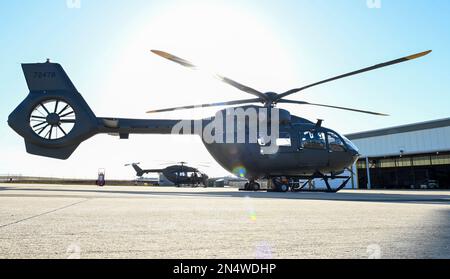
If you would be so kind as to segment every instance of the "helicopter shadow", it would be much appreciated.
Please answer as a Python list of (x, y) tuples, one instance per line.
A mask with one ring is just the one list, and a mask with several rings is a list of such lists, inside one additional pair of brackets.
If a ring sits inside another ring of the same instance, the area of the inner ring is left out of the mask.
[[(431, 241), (425, 243), (423, 250), (423, 255), (428, 258), (450, 258), (450, 210), (440, 210), (438, 214), (436, 214), (435, 220), (432, 227), (429, 228), (427, 235), (432, 235), (433, 231), (435, 233), (435, 237), (432, 238)], [(437, 253), (441, 251), (443, 253)]]
[[(450, 205), (450, 192), (443, 194), (442, 190), (433, 195), (428, 192), (425, 194), (402, 192), (389, 193), (388, 191), (381, 193), (377, 193), (369, 191), (360, 191), (346, 190), (336, 193), (314, 192), (289, 192), (285, 193), (273, 192), (252, 192), (244, 191), (216, 190), (196, 191), (196, 189), (190, 192), (159, 191), (154, 189), (150, 191), (148, 190), (109, 190), (108, 188), (98, 189), (82, 189), (84, 188), (72, 189), (42, 188), (36, 187), (22, 188), (0, 186), (0, 191), (33, 191), (33, 193), (42, 192), (39, 196), (46, 196), (51, 197), (55, 195), (46, 195), (43, 193), (75, 193), (87, 198), (94, 198), (98, 197), (87, 194), (112, 194), (129, 195), (147, 197), (161, 197), (165, 196), (182, 197), (187, 197), (242, 198), (271, 199), (308, 200), (326, 201), (359, 202), (390, 203), (407, 203), (430, 204), (443, 204)], [(109, 196), (113, 198), (123, 198), (123, 196)], [(66, 195), (63, 197), (72, 197), (72, 195)]]
[(450, 259), (450, 209), (442, 209), (436, 211), (426, 220), (421, 229), (412, 230), (405, 234), (398, 235), (392, 243), (394, 250), (391, 256), (387, 255), (388, 258), (405, 258), (428, 259)]
[[(157, 194), (165, 195), (170, 195), (189, 196), (193, 197), (198, 196), (224, 198), (228, 197), (237, 198), (275, 199), (302, 200), (333, 201), (352, 202), (373, 202), (377, 203), (381, 202), (388, 203), (416, 203), (439, 204), (446, 204), (450, 205), (450, 195), (428, 195), (406, 194), (378, 194), (367, 192), (359, 192), (355, 193), (343, 192), (337, 193), (315, 192), (299, 192), (295, 193), (291, 192), (284, 193), (274, 192), (256, 192), (238, 191), (234, 192), (226, 191), (212, 192), (198, 192), (184, 193), (162, 192), (157, 192)], [(156, 194), (153, 192), (150, 194)]]

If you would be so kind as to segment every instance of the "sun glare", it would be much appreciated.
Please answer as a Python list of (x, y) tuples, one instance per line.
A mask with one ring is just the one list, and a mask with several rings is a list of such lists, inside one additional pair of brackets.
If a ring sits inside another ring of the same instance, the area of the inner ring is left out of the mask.
[[(294, 84), (298, 77), (293, 62), (270, 23), (261, 15), (242, 6), (204, 2), (197, 4), (191, 2), (167, 6), (165, 10), (158, 12), (156, 17), (152, 16), (137, 21), (136, 27), (124, 41), (123, 52), (119, 55), (114, 67), (109, 70), (109, 76), (102, 91), (106, 101), (96, 106), (96, 114), (101, 115), (110, 115), (127, 117), (183, 119), (197, 119), (213, 116), (220, 108), (209, 108), (154, 114), (145, 114), (147, 110), (251, 98), (251, 96), (219, 81), (203, 71), (194, 71), (157, 56), (149, 51), (153, 49), (166, 51), (195, 63), (203, 69), (226, 76), (263, 92), (282, 90), (286, 89), (286, 84)], [(132, 136), (127, 152), (135, 155), (130, 160), (175, 160), (194, 158), (204, 161), (212, 161), (212, 166), (207, 172), (212, 175), (222, 175), (227, 174), (211, 157), (197, 136), (157, 136), (145, 137)], [(104, 144), (114, 148), (115, 143), (108, 139), (103, 139)], [(148, 146), (143, 153), (142, 146)], [(152, 159), (146, 159), (149, 154)], [(157, 148), (170, 145), (166, 148)]]
[[(203, 2), (199, 4), (179, 4), (169, 7), (156, 17), (149, 19), (147, 23), (133, 33), (124, 44), (128, 45), (122, 56), (111, 70), (108, 95), (120, 100), (115, 110), (127, 115), (149, 117), (143, 113), (150, 109), (162, 108), (182, 105), (207, 103), (249, 98), (250, 96), (216, 80), (209, 75), (189, 70), (151, 53), (151, 49), (163, 50), (193, 62), (209, 72), (222, 74), (263, 92), (269, 91), (284, 90), (287, 84), (293, 84), (296, 79), (295, 68), (283, 44), (272, 29), (269, 21), (254, 12), (246, 11), (245, 6), (221, 5)], [(195, 118), (213, 115), (217, 108), (151, 115), (150, 117)]]

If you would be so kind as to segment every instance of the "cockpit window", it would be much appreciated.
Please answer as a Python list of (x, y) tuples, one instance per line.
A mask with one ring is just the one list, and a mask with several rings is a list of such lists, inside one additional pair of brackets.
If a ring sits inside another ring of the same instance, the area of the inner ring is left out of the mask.
[(325, 137), (323, 132), (318, 132), (314, 130), (310, 130), (312, 131), (305, 131), (300, 133), (301, 139), (301, 148), (316, 149), (325, 149), (326, 147)]
[(340, 138), (339, 136), (334, 133), (330, 132), (327, 132), (327, 137), (330, 151), (338, 152), (342, 152), (345, 151), (345, 147), (343, 142)]

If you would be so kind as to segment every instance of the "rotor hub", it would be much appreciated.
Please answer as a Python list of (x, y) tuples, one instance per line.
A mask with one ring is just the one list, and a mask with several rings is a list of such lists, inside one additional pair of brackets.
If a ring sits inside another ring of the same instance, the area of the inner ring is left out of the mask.
[(273, 102), (277, 100), (279, 95), (279, 94), (272, 92), (268, 92), (266, 93), (265, 94), (265, 95), (269, 100)]
[(265, 101), (265, 105), (268, 106), (274, 106), (276, 103), (278, 99), (279, 94), (272, 92), (268, 92), (264, 94), (267, 98)]
[(46, 121), (49, 125), (56, 126), (60, 123), (60, 119), (61, 119), (59, 115), (56, 113), (50, 113), (48, 116), (47, 114)]

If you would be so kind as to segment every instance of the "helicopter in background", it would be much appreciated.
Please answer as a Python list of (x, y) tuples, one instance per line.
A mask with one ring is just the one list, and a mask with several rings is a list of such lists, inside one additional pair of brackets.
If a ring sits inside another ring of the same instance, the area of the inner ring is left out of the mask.
[(179, 162), (178, 164), (169, 166), (165, 168), (159, 169), (143, 169), (139, 167), (139, 163), (135, 163), (125, 164), (125, 166), (132, 166), (136, 172), (136, 176), (141, 177), (145, 174), (152, 173), (162, 174), (165, 178), (178, 187), (185, 185), (196, 187), (200, 186), (207, 187), (208, 183), (208, 175), (202, 172), (197, 168), (192, 167), (188, 166), (186, 162)]

